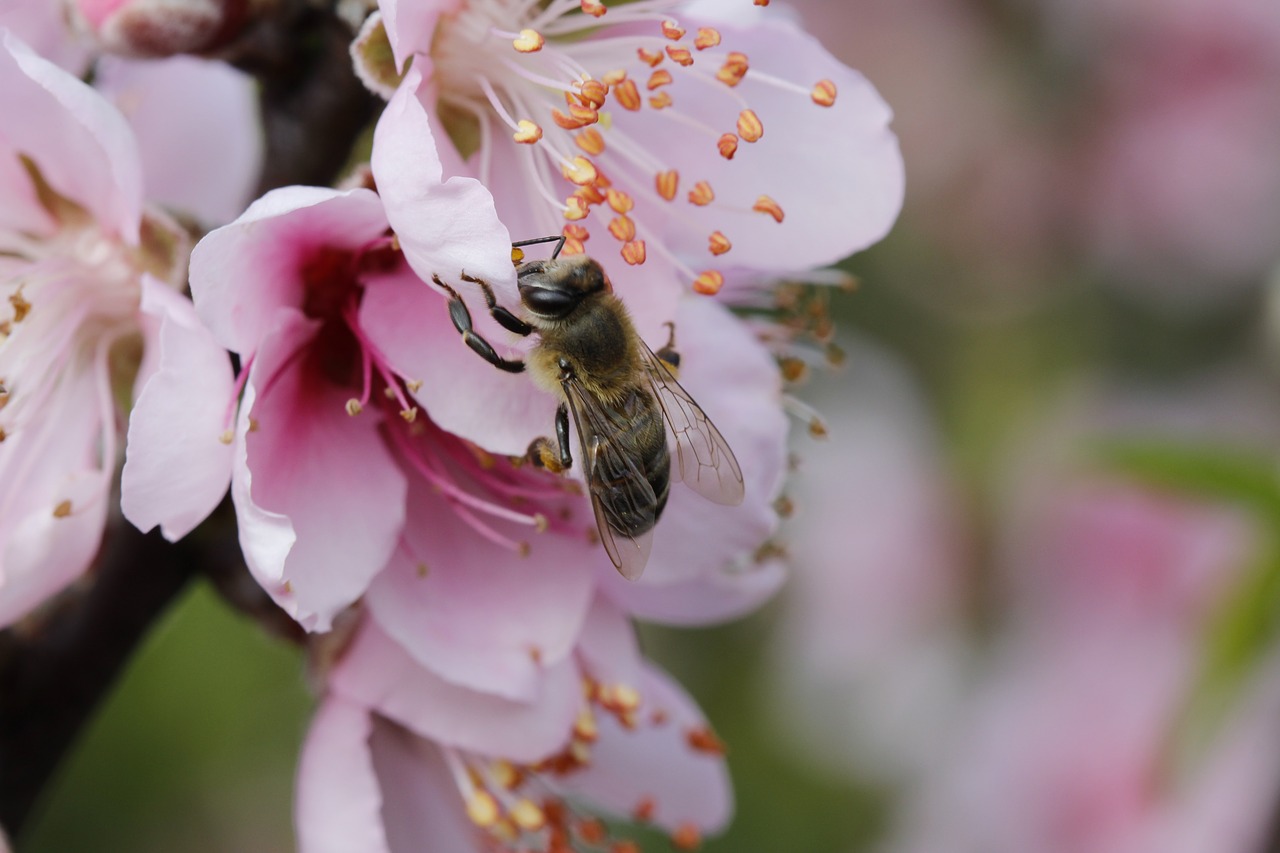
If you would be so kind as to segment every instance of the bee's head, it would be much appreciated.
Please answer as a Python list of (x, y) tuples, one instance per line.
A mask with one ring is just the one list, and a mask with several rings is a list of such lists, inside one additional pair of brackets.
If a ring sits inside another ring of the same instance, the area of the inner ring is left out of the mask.
[(550, 320), (563, 319), (573, 312), (581, 303), (593, 295), (612, 291), (612, 285), (598, 262), (585, 255), (577, 255), (572, 257), (528, 262), (520, 265), (517, 271), (519, 292), (524, 307), (538, 318)]

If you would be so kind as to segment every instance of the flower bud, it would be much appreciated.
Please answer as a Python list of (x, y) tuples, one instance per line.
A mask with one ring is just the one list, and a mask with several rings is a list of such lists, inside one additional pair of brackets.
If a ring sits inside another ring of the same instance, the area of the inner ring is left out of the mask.
[(227, 42), (241, 27), (251, 0), (68, 0), (75, 25), (107, 51), (127, 56), (156, 58), (185, 53), (199, 53), (213, 49)]

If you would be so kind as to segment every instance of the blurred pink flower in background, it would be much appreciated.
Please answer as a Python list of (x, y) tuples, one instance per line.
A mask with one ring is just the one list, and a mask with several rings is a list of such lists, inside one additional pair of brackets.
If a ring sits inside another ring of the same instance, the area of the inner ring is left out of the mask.
[(1097, 261), (1120, 280), (1174, 305), (1212, 303), (1258, 286), (1280, 257), (1280, 167), (1274, 155), (1280, 142), (1280, 8), (1267, 0), (1181, 0), (1175, 3), (1154, 3), (1147, 0), (1093, 0), (1082, 2), (1045, 1), (1049, 32), (1084, 79), (1082, 89), (1089, 101), (1079, 104), (1076, 123), (1083, 128), (1079, 164), (1088, 181), (1080, 198), (1083, 233)]
[(44, 57), (79, 77), (92, 70), (92, 85), (119, 109), (131, 126), (139, 147), (145, 197), (154, 203), (197, 219), (204, 228), (220, 225), (236, 217), (250, 201), (263, 162), (264, 147), (258, 114), (257, 86), (248, 75), (223, 62), (190, 56), (146, 60), (101, 53), (102, 48), (70, 25), (64, 3), (45, 0), (0, 0), (0, 27), (8, 27)]
[[(1014, 550), (1017, 595), (990, 660), (971, 697), (953, 710), (952, 742), (920, 784), (919, 798), (907, 806), (904, 832), (889, 849), (907, 851), (1126, 851), (1171, 849), (1138, 843), (1162, 821), (1179, 819), (1179, 802), (1205, 780), (1176, 772), (1174, 738), (1199, 671), (1207, 616), (1251, 556), (1252, 530), (1240, 512), (1161, 495), (1142, 488), (1099, 481), (1074, 484), (1056, 492), (1034, 529), (1023, 531), (1025, 547)], [(1260, 835), (1271, 796), (1250, 792), (1274, 789), (1275, 769), (1244, 766), (1220, 780), (1241, 793), (1242, 827)], [(1280, 743), (1269, 731), (1264, 747), (1280, 756)], [(1274, 707), (1280, 694), (1265, 700)]]
[(811, 400), (827, 420), (829, 443), (798, 439), (801, 466), (789, 493), (796, 505), (796, 518), (782, 530), (795, 571), (786, 594), (766, 697), (781, 722), (783, 732), (826, 766), (861, 777), (901, 781), (928, 770), (964, 679), (969, 650), (963, 624), (966, 547), (956, 505), (928, 412), (905, 367), (867, 342), (848, 342), (848, 369), (813, 383)]
[[(175, 326), (197, 326), (190, 303), (175, 291), (185, 272), (187, 238), (170, 221), (144, 208), (141, 168), (135, 141), (122, 116), (95, 91), (33, 53), (5, 30), (0, 62), (3, 133), (0, 156), (5, 208), (0, 215), (0, 242), (4, 243), (3, 284), (9, 313), (0, 324), (0, 501), (0, 625), (9, 625), (82, 574), (96, 553), (109, 508), (122, 424), (121, 401), (146, 396), (153, 382), (165, 383), (175, 358), (183, 359), (184, 381), (215, 392), (230, 387), (230, 363), (212, 341), (198, 332), (170, 340)], [(216, 504), (223, 491), (194, 490), (155, 513), (175, 538), (185, 533)], [(208, 447), (194, 448), (178, 425), (156, 448), (172, 462), (220, 452), (214, 432)], [(196, 403), (181, 424), (200, 421), (209, 407)]]

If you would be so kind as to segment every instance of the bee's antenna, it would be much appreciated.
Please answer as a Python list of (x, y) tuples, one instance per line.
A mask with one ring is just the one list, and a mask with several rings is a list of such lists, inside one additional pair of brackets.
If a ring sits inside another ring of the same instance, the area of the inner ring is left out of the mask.
[(525, 246), (546, 243), (556, 241), (557, 244), (551, 255), (551, 259), (556, 259), (568, 238), (562, 234), (545, 237), (537, 238), (514, 242), (511, 244), (513, 248), (517, 248)]

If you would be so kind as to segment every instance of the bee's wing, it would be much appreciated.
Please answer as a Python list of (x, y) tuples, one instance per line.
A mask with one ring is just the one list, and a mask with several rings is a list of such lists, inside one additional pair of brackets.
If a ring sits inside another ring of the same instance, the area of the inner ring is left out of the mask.
[[(587, 482), (599, 534), (610, 559), (621, 574), (629, 580), (637, 580), (646, 565), (651, 548), (656, 501), (652, 488), (647, 479), (613, 437), (619, 435), (625, 426), (618, 415), (613, 414), (573, 378), (562, 382), (579, 438), (584, 476)], [(644, 531), (634, 536), (621, 532), (629, 528)]]
[(655, 395), (674, 440), (672, 479), (683, 481), (697, 493), (718, 504), (737, 505), (743, 501), (745, 490), (741, 469), (726, 440), (700, 407), (680, 385), (666, 365), (641, 340), (641, 354), (646, 363), (646, 371)]

